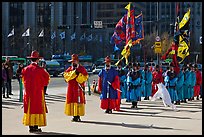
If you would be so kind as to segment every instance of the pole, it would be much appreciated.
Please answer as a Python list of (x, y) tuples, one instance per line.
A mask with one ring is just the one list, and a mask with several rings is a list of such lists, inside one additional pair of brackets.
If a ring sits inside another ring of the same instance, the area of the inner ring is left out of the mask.
[(23, 100), (23, 89), (22, 78), (20, 78), (19, 85), (20, 89), (19, 100), (21, 103)]
[[(159, 20), (158, 16), (158, 12), (160, 11), (158, 11), (159, 9), (158, 5), (159, 7), (159, 3), (157, 1), (157, 36), (159, 36), (159, 24), (158, 20)], [(157, 63), (159, 66), (159, 53), (157, 53)]]

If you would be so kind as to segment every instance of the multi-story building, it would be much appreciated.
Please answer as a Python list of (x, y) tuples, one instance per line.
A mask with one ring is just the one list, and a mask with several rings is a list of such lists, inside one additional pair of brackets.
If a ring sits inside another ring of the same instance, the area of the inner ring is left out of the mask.
[[(97, 58), (99, 57), (103, 57), (112, 53), (114, 46), (110, 44), (110, 38), (113, 33), (115, 25), (126, 12), (125, 6), (129, 3), (127, 2), (56, 2), (2, 2), (2, 20), (3, 18), (2, 27), (2, 55), (17, 55), (28, 56), (33, 49), (39, 50), (41, 55), (46, 58), (50, 58), (52, 54), (76, 53), (85, 54), (90, 54)], [(176, 6), (176, 2), (133, 2), (135, 9), (135, 14), (137, 15), (143, 13), (145, 35), (152, 33), (158, 29), (158, 35), (160, 35), (164, 32), (170, 32), (170, 24), (174, 24), (176, 18), (176, 14), (175, 10)], [(199, 49), (195, 47), (199, 46), (199, 38), (202, 34), (202, 2), (189, 3), (191, 7), (191, 32), (192, 46), (191, 50)], [(102, 21), (103, 25), (103, 29), (94, 29), (93, 24), (94, 21)], [(180, 2), (181, 6), (181, 18), (187, 10), (184, 2)], [(21, 37), (22, 33), (28, 28), (30, 28), (30, 37)], [(6, 38), (14, 25), (15, 33), (14, 37)], [(44, 32), (44, 37), (37, 37), (43, 28)], [(65, 39), (61, 39), (60, 34), (65, 30)], [(51, 37), (55, 31), (56, 37)], [(84, 35), (87, 39), (82, 39)], [(59, 27), (64, 25), (65, 27)]]

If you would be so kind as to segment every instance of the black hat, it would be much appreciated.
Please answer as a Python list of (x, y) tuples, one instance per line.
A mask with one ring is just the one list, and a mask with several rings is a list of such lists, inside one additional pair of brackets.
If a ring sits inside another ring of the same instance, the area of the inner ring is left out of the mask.
[(138, 65), (138, 64), (134, 62), (133, 65), (133, 67), (137, 67)]
[(194, 68), (198, 68), (198, 65), (196, 64), (194, 64)]

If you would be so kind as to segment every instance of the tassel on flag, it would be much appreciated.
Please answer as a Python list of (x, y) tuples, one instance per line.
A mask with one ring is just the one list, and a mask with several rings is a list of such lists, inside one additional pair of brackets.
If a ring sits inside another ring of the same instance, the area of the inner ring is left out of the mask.
[(22, 37), (29, 36), (30, 36), (30, 28), (28, 28), (22, 35)]
[(14, 28), (13, 28), (10, 33), (9, 33), (7, 37), (15, 36), (14, 35)]
[(39, 35), (38, 37), (43, 37), (44, 35), (44, 30), (42, 30)]

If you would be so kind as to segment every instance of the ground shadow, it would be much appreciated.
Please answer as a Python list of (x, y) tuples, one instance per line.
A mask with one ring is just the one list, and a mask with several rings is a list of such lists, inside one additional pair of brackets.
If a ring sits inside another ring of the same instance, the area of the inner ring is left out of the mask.
[(109, 122), (97, 121), (81, 121), (81, 123), (97, 124), (101, 125), (105, 125), (120, 126), (130, 128), (144, 128), (148, 129), (146, 128), (150, 129), (148, 128), (157, 129), (172, 130), (183, 130), (181, 129), (176, 129), (168, 127), (162, 127), (154, 126), (153, 124), (151, 125), (146, 125), (136, 124), (132, 124), (118, 123)]

